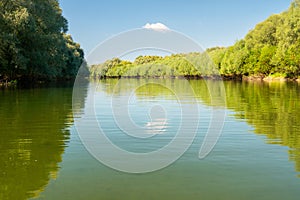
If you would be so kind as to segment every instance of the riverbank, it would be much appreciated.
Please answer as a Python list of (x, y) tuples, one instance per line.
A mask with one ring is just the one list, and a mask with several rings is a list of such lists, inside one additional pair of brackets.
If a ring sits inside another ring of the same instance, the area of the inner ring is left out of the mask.
[(33, 82), (23, 83), (15, 81), (7, 82), (0, 82), (0, 89), (8, 89), (15, 88), (20, 89), (39, 88), (54, 88), (69, 87), (73, 87), (74, 83), (75, 80), (73, 79), (69, 80), (65, 80), (47, 81), (43, 81)]
[(17, 85), (17, 81), (0, 81), (0, 88), (11, 87), (16, 87)]
[(95, 79), (93, 80), (102, 79), (122, 79), (120, 78), (127, 79), (176, 79), (201, 80), (205, 79), (210, 80), (214, 80), (233, 81), (253, 81), (272, 82), (296, 82), (300, 83), (300, 79), (298, 78), (273, 77), (269, 76), (268, 77), (262, 76), (146, 76), (148, 77), (142, 76), (113, 76), (109, 77), (108, 76), (99, 78), (95, 77), (90, 77), (90, 79)]
[(278, 77), (266, 76), (268, 77), (262, 76), (244, 76), (243, 75), (242, 80), (247, 81), (256, 81), (273, 82), (296, 82), (300, 83), (300, 79), (298, 78), (290, 78), (282, 77)]

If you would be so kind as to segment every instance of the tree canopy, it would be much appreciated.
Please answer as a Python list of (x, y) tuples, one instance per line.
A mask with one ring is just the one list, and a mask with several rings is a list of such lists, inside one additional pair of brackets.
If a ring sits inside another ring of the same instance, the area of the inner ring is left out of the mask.
[(83, 61), (84, 55), (83, 51), (78, 44), (74, 42), (71, 36), (67, 34), (68, 28), (68, 22), (62, 15), (62, 11), (57, 0), (0, 0), (0, 80), (22, 80), (31, 81), (57, 79), (66, 79), (74, 77)]
[(294, 0), (288, 10), (280, 14), (273, 15), (263, 22), (259, 23), (256, 27), (247, 34), (245, 38), (239, 41), (234, 45), (226, 49), (224, 54), (223, 50), (216, 49), (213, 53), (218, 55), (217, 58), (213, 58), (216, 63), (220, 64), (220, 73), (224, 75), (247, 75), (274, 76), (280, 76), (290, 78), (296, 78), (300, 76), (300, 0)]

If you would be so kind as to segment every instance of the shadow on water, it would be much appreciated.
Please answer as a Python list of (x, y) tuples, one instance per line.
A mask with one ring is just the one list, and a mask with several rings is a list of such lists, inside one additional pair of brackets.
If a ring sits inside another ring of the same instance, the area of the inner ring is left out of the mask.
[[(58, 178), (59, 164), (62, 160), (62, 155), (68, 143), (70, 134), (69, 127), (73, 124), (72, 107), (72, 87), (58, 87), (54, 88), (48, 87), (46, 88), (24, 89), (20, 90), (14, 89), (6, 89), (0, 90), (0, 138), (0, 199), (19, 199), (19, 200), (38, 197), (47, 185), (50, 180)], [(82, 97), (84, 103), (85, 94), (83, 90)]]
[[(296, 171), (300, 173), (300, 114), (299, 110), (300, 106), (300, 85), (296, 83), (280, 82), (246, 82), (224, 81), (224, 85), (226, 93), (226, 108), (233, 111), (236, 119), (245, 121), (250, 125), (254, 127), (254, 132), (259, 135), (266, 136), (265, 142), (268, 144), (275, 144), (289, 147), (289, 156), (291, 161), (295, 162)], [(124, 82), (117, 87), (115, 87), (119, 80), (115, 79), (109, 79), (98, 82), (102, 90), (109, 94), (116, 94), (135, 90), (135, 95), (139, 98), (143, 98), (143, 96), (158, 96), (166, 98), (173, 98), (168, 88), (175, 87), (178, 94), (184, 96), (185, 92), (188, 87), (192, 87), (195, 93), (197, 99), (206, 105), (222, 107), (222, 103), (211, 99), (211, 96), (221, 96), (221, 91), (218, 89), (220, 82), (211, 80), (206, 81), (202, 80), (192, 80), (186, 81), (175, 79), (157, 79), (153, 81), (157, 84), (148, 84), (149, 80), (143, 79), (123, 79)], [(136, 88), (137, 85), (145, 85), (141, 87)]]

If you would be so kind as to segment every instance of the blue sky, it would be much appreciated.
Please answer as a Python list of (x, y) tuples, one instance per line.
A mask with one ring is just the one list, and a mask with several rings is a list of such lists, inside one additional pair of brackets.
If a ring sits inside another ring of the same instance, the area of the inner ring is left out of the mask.
[(76, 42), (79, 42), (87, 54), (98, 44), (108, 38), (121, 32), (142, 27), (147, 23), (161, 23), (172, 29), (180, 32), (190, 37), (205, 48), (216, 46), (227, 46), (232, 45), (235, 41), (244, 37), (249, 30), (254, 28), (257, 23), (262, 21), (272, 14), (279, 13), (285, 10), (289, 7), (291, 0), (188, 0), (122, 0), (85, 0), (60, 0), (60, 4), (63, 10), (63, 15), (69, 20), (69, 32), (73, 37)]

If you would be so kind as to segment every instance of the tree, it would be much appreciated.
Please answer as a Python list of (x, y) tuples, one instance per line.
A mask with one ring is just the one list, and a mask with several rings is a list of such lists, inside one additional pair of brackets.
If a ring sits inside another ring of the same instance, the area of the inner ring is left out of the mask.
[(12, 80), (16, 79), (30, 81), (55, 79), (60, 78), (68, 78), (75, 77), (84, 57), (83, 51), (78, 44), (75, 43), (70, 36), (66, 34), (68, 27), (67, 21), (62, 15), (62, 11), (57, 0), (18, 0), (12, 1), (4, 0), (0, 2), (0, 58), (0, 79)]
[[(248, 75), (258, 75), (267, 76), (273, 74), (280, 74), (283, 76), (292, 78), (297, 77), (300, 75), (299, 44), (300, 36), (300, 0), (294, 0), (287, 11), (277, 15), (273, 15), (263, 22), (259, 23), (256, 27), (247, 34), (244, 40), (239, 41), (234, 45), (226, 49), (222, 61), (214, 59), (215, 63), (220, 66), (220, 73), (224, 75), (234, 76), (239, 74)], [(209, 54), (213, 55), (215, 51), (220, 51), (217, 49), (209, 49)]]

